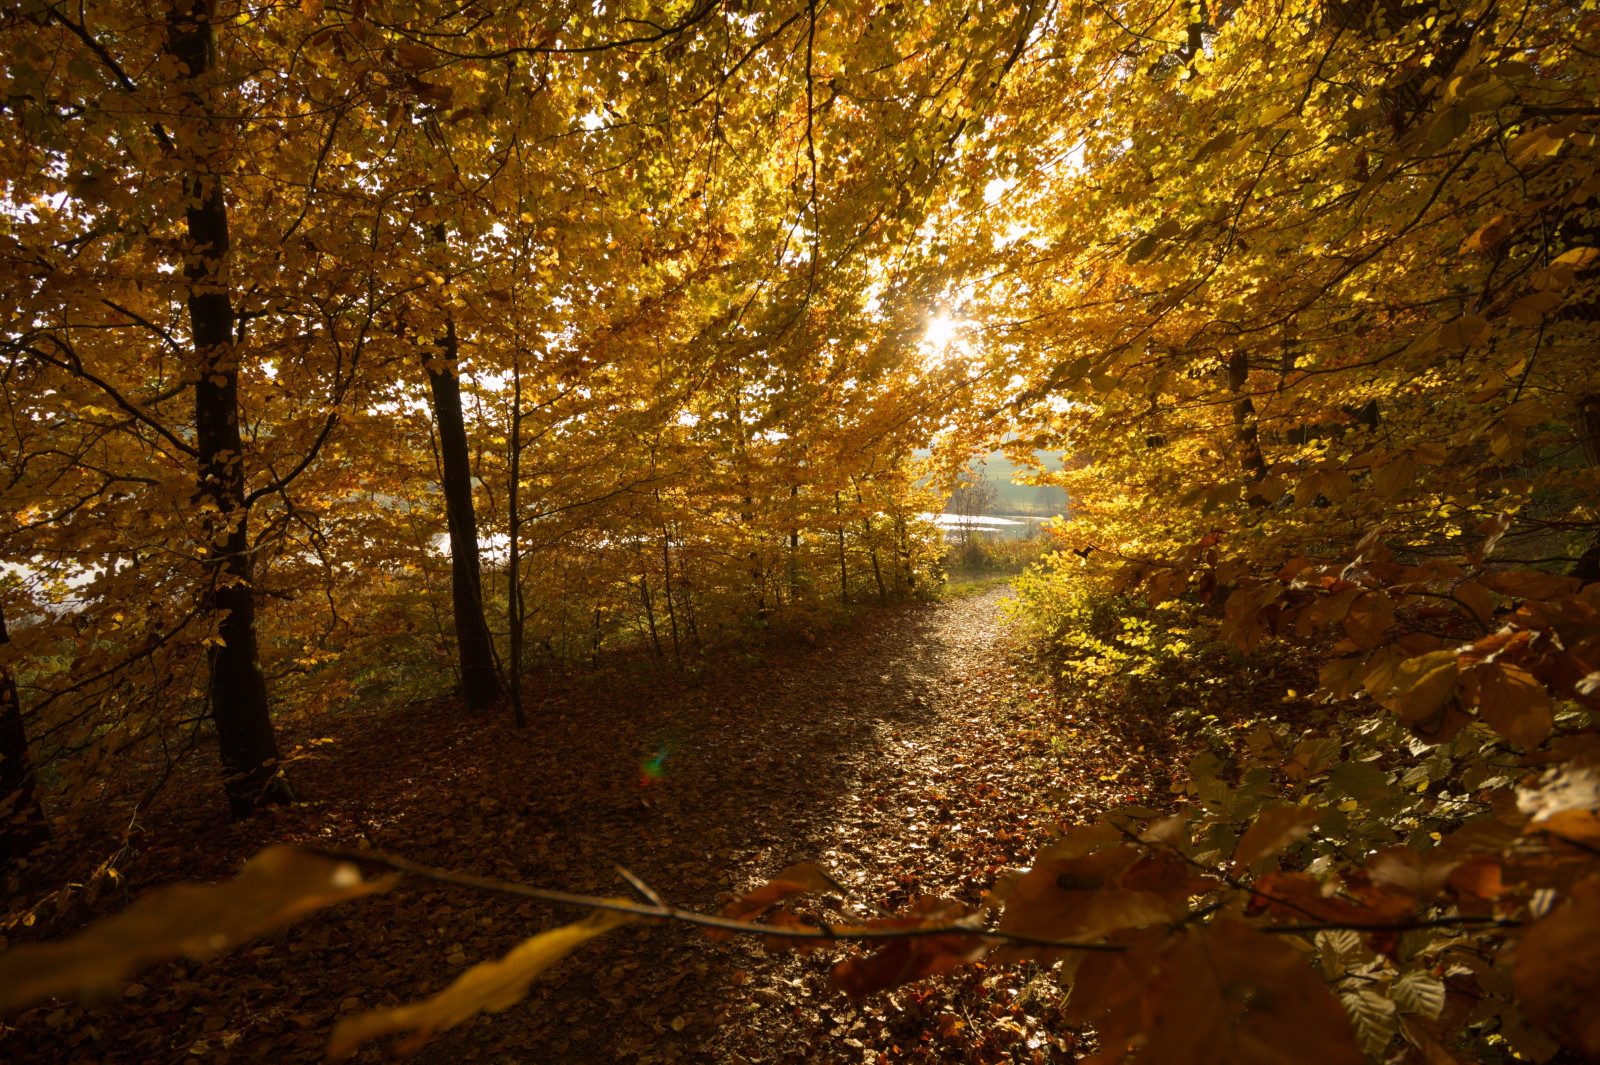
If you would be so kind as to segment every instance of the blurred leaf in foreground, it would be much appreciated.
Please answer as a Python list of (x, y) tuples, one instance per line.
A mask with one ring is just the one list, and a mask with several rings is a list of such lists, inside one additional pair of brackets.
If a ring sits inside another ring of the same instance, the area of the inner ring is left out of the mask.
[(496, 1013), (523, 1000), (533, 979), (587, 941), (638, 918), (629, 914), (596, 910), (585, 920), (546, 931), (522, 942), (502, 958), (474, 965), (438, 994), (415, 1003), (359, 1014), (340, 1021), (329, 1040), (328, 1057), (334, 1060), (345, 1058), (367, 1041), (396, 1032), (409, 1031), (415, 1033), (396, 1049), (400, 1055), (414, 1051), (436, 1032), (459, 1025), (480, 1012)]
[(124, 912), (92, 924), (77, 936), (58, 942), (19, 945), (0, 957), (0, 1011), (27, 1005), (52, 996), (70, 994), (89, 998), (109, 992), (139, 968), (177, 955), (197, 959), (213, 956), (322, 907), (392, 888), (399, 875), (364, 881), (355, 865), (282, 845), (268, 848), (253, 856), (234, 880), (214, 885), (179, 884), (148, 892)]

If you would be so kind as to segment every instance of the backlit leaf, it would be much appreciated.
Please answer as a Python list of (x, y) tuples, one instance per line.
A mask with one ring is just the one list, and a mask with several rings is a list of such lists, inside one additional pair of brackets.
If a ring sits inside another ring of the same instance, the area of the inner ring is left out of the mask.
[(1491, 727), (1517, 745), (1530, 750), (1541, 745), (1553, 726), (1553, 705), (1545, 686), (1525, 670), (1507, 663), (1495, 662), (1478, 669), (1478, 712)]
[(286, 846), (272, 846), (253, 856), (234, 880), (215, 885), (178, 884), (148, 892), (122, 913), (97, 922), (69, 940), (18, 945), (0, 956), (0, 1011), (26, 1005), (54, 995), (100, 996), (111, 992), (136, 969), (172, 957), (208, 958), (321, 908), (358, 897), (388, 890), (398, 879), (397, 875), (364, 881), (355, 865)]
[(1573, 900), (1534, 925), (1518, 942), (1512, 978), (1528, 1018), (1548, 1028), (1563, 1044), (1586, 1056), (1600, 1055), (1600, 1010), (1594, 1007), (1600, 999), (1600, 877), (1592, 877), (1575, 889)]
[(1318, 808), (1303, 806), (1279, 806), (1264, 811), (1247, 830), (1234, 854), (1234, 860), (1247, 868), (1260, 859), (1276, 853), (1310, 832), (1321, 818), (1324, 811)]
[(500, 959), (479, 963), (466, 970), (444, 990), (427, 999), (410, 1004), (358, 1014), (341, 1020), (335, 1027), (326, 1052), (331, 1059), (341, 1060), (372, 1039), (399, 1032), (415, 1033), (400, 1046), (403, 1054), (419, 1047), (436, 1032), (457, 1026), (481, 1012), (499, 1012), (523, 1000), (534, 978), (592, 938), (638, 919), (629, 914), (596, 910), (585, 920), (549, 930), (524, 941)]

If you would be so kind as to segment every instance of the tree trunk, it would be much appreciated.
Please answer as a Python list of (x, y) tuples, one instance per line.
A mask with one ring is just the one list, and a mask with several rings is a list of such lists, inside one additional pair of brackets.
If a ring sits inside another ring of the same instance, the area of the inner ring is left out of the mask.
[[(1579, 399), (1577, 426), (1584, 458), (1591, 468), (1600, 467), (1600, 395), (1590, 394)], [(1592, 536), (1589, 544), (1573, 567), (1572, 575), (1586, 582), (1600, 581), (1600, 531)]]
[(858, 501), (863, 507), (863, 514), (862, 519), (865, 542), (868, 546), (870, 560), (881, 606), (887, 606), (889, 601), (885, 583), (881, 570), (877, 547), (874, 541), (870, 516), (866, 512), (863, 499), (858, 486), (856, 492)]
[[(6, 874), (49, 836), (40, 803), (35, 773), (30, 757), (18, 690), (8, 658), (0, 658), (0, 878)], [(0, 605), (0, 649), (6, 648), (10, 641), (2, 605)]]
[[(1248, 377), (1248, 360), (1244, 352), (1236, 352), (1229, 356), (1227, 367), (1229, 389), (1237, 397), (1231, 406), (1241, 469), (1257, 483), (1268, 476), (1268, 468), (1260, 449), (1255, 409), (1252, 400), (1244, 392)], [(1265, 506), (1272, 503), (1257, 490), (1252, 489), (1249, 499), (1251, 506)]]
[(441, 486), (444, 494), (451, 556), (452, 600), (463, 696), (469, 711), (482, 711), (493, 705), (502, 692), (495, 664), (491, 637), (484, 614), (479, 553), (468, 444), (465, 430), (458, 372), (459, 344), (453, 320), (450, 320), (435, 357), (424, 362), (430, 385), (433, 411), (440, 442)]
[(507, 602), (509, 638), (508, 686), (514, 721), (519, 728), (528, 725), (522, 699), (521, 677), (525, 621), (525, 602), (522, 591), (520, 567), (520, 497), (519, 490), (522, 410), (520, 380), (520, 357), (513, 354), (513, 390), (509, 450), (508, 529), (508, 569)]
[(840, 581), (841, 603), (849, 604), (848, 578), (844, 524), (839, 494), (835, 492), (835, 502), (837, 533), (837, 541)]
[[(661, 526), (661, 543), (664, 579), (664, 595), (674, 653), (675, 666), (681, 672), (683, 667), (681, 644), (674, 597), (672, 578), (672, 561), (668, 526), (663, 518)], [(655, 493), (659, 509), (660, 499), (659, 488)]]
[(169, 53), (181, 63), (188, 116), (200, 131), (187, 153), (189, 170), (185, 173), (187, 244), (184, 270), (195, 361), (195, 442), (198, 460), (198, 504), (208, 509), (207, 539), (198, 552), (207, 564), (209, 607), (219, 618), (216, 645), (210, 651), (209, 705), (217, 732), (230, 810), (235, 819), (250, 816), (266, 803), (289, 801), (293, 794), (278, 773), (279, 753), (271, 720), (266, 683), (259, 661), (241, 433), (238, 406), (238, 355), (234, 341), (235, 320), (227, 265), (230, 248), (227, 208), (222, 183), (215, 171), (214, 119), (207, 110), (202, 82), (211, 71), (216, 45), (209, 0), (190, 0), (169, 15)]
[(653, 599), (650, 593), (647, 576), (641, 572), (639, 584), (641, 600), (645, 610), (648, 624), (648, 630), (656, 656), (658, 660), (664, 659), (664, 651), (660, 638), (655, 615)]
[[(799, 561), (800, 531), (797, 521), (791, 528), (788, 540), (788, 556), (787, 561), (789, 596), (791, 605), (798, 603), (800, 598), (799, 577), (798, 565)], [(791, 485), (790, 499), (794, 500), (798, 495), (798, 483)]]

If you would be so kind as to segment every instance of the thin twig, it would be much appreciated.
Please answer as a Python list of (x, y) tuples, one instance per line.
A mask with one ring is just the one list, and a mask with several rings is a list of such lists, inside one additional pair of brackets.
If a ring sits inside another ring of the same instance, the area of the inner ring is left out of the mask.
[(403, 858), (377, 853), (308, 846), (302, 846), (308, 852), (330, 858), (389, 869), (456, 886), (538, 900), (561, 905), (625, 913), (659, 921), (673, 921), (730, 933), (800, 940), (867, 941), (924, 938), (947, 935), (971, 936), (1004, 944), (1088, 951), (1124, 951), (1125, 946), (1105, 943), (1055, 940), (1005, 933), (954, 923), (910, 928), (802, 927), (767, 925), (704, 914), (667, 905), (659, 905), (552, 890), (424, 866)]

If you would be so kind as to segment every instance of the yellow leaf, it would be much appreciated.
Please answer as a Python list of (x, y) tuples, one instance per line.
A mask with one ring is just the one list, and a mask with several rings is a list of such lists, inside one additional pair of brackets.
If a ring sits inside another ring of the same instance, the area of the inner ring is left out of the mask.
[(337, 1060), (347, 1057), (367, 1041), (404, 1030), (416, 1033), (400, 1048), (402, 1053), (414, 1050), (435, 1032), (455, 1027), (480, 1012), (499, 1012), (523, 1000), (533, 979), (592, 938), (639, 919), (630, 914), (596, 910), (585, 920), (549, 930), (524, 941), (500, 959), (474, 965), (438, 994), (421, 1001), (384, 1010), (371, 1011), (343, 1019), (336, 1025), (328, 1047), (328, 1057)]
[(1593, 247), (1577, 247), (1569, 250), (1553, 260), (1552, 265), (1569, 267), (1575, 270), (1586, 269), (1600, 259), (1600, 250)]
[(197, 959), (217, 955), (246, 940), (289, 923), (310, 912), (346, 900), (387, 890), (399, 879), (397, 875), (364, 882), (355, 865), (309, 853), (290, 846), (271, 846), (254, 856), (235, 879), (219, 885), (180, 884), (148, 892), (124, 912), (94, 923), (75, 937), (59, 942), (19, 945), (0, 957), (0, 1012), (57, 995), (93, 996), (107, 993), (138, 968), (179, 955)]
[(1506, 215), (1496, 215), (1486, 224), (1470, 235), (1464, 243), (1466, 248), (1473, 251), (1486, 252), (1498, 244), (1510, 233), (1512, 226), (1511, 220)]

